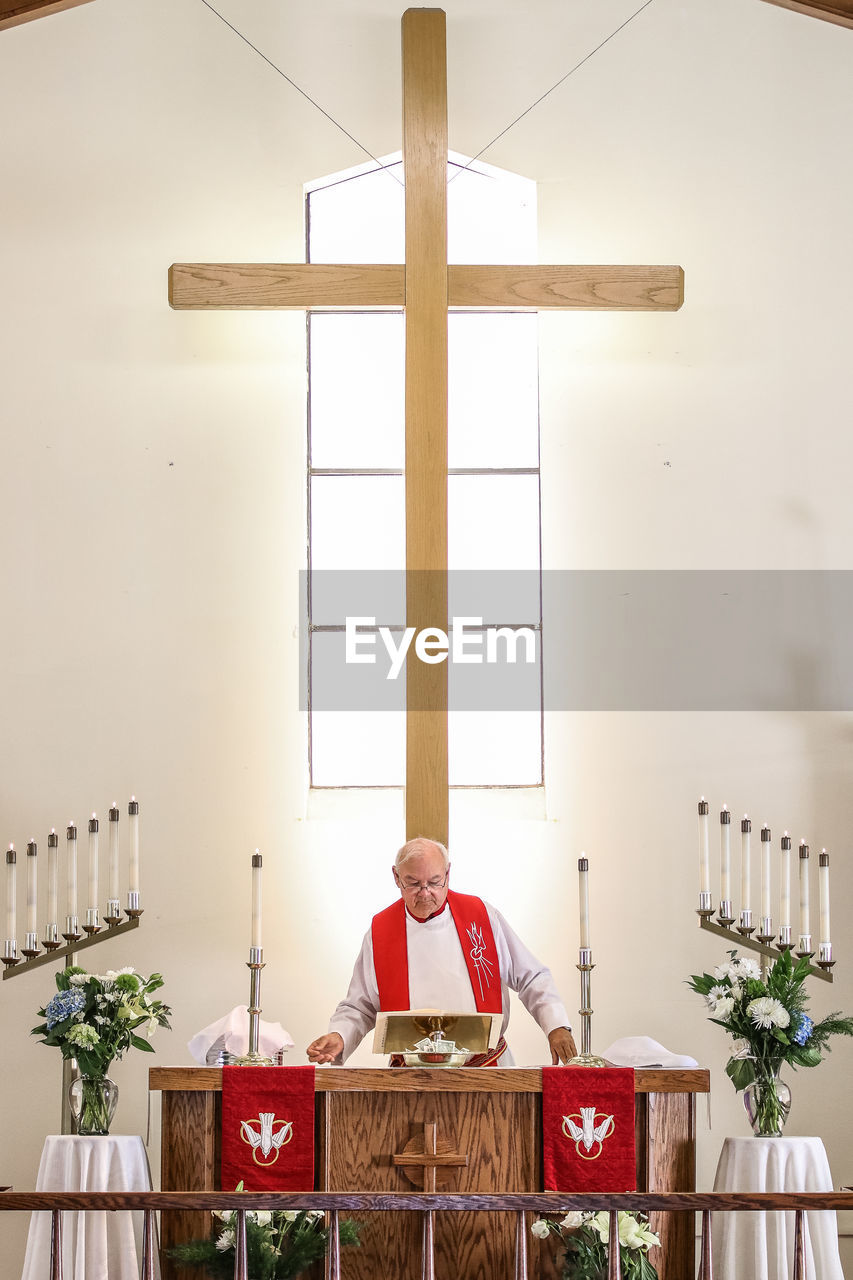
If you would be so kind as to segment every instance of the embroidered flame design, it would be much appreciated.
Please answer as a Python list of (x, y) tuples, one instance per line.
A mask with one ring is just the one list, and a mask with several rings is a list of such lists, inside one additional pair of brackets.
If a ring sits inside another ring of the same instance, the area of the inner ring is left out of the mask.
[(486, 990), (490, 986), (493, 964), (485, 955), (486, 945), (481, 928), (473, 921), (466, 932), (472, 945), (469, 953), (473, 962), (480, 988), (481, 999), (484, 995), (484, 981)]

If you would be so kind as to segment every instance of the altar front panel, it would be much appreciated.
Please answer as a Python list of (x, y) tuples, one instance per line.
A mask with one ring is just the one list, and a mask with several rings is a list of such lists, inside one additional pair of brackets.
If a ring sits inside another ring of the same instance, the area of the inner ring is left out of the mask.
[[(439, 1191), (541, 1191), (541, 1068), (435, 1070), (323, 1068), (316, 1071), (316, 1190), (416, 1190), (392, 1158), (434, 1123), (438, 1150), (468, 1156), (468, 1165), (438, 1166)], [(695, 1094), (710, 1089), (707, 1070), (649, 1069), (635, 1071), (637, 1190), (695, 1190)], [(161, 1181), (162, 1190), (217, 1190), (219, 1186), (222, 1070), (215, 1068), (154, 1068), (150, 1070), (150, 1089), (163, 1091)], [(497, 1280), (512, 1273), (515, 1218), (510, 1214), (436, 1214), (437, 1280)], [(375, 1280), (384, 1274), (415, 1280), (420, 1276), (421, 1215), (375, 1213), (371, 1216), (360, 1248), (342, 1252), (346, 1280)], [(661, 1280), (687, 1280), (695, 1274), (693, 1214), (670, 1214), (657, 1217), (663, 1246), (652, 1254)], [(209, 1215), (162, 1214), (163, 1247), (209, 1232)], [(531, 1239), (530, 1280), (553, 1280), (551, 1245)], [(177, 1270), (164, 1258), (163, 1280), (198, 1280), (188, 1272)]]
[[(530, 1094), (505, 1092), (446, 1092), (435, 1087), (395, 1093), (337, 1091), (324, 1093), (321, 1111), (322, 1153), (317, 1186), (324, 1190), (411, 1191), (423, 1189), (423, 1171), (419, 1166), (399, 1167), (392, 1159), (411, 1143), (422, 1150), (425, 1124), (435, 1124), (439, 1157), (443, 1147), (468, 1160), (467, 1166), (436, 1167), (437, 1190), (451, 1192), (535, 1191), (540, 1189), (541, 1145), (540, 1129)], [(511, 1276), (512, 1272), (516, 1216), (507, 1214), (439, 1213), (434, 1216), (437, 1277)], [(422, 1219), (412, 1213), (375, 1213), (362, 1216), (362, 1247), (342, 1253), (343, 1280), (375, 1280), (377, 1258), (387, 1274), (402, 1280), (420, 1280)], [(430, 1073), (430, 1082), (438, 1083), (437, 1073)]]

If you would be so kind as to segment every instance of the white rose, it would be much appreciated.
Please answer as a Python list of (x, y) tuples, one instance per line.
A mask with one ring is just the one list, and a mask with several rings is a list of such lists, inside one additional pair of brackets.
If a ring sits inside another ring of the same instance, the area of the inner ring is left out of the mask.
[(541, 1239), (547, 1238), (550, 1233), (549, 1225), (544, 1219), (537, 1219), (531, 1226), (531, 1230), (534, 1236)]
[(559, 1223), (560, 1227), (566, 1229), (576, 1229), (583, 1225), (586, 1219), (586, 1214), (580, 1211), (570, 1211)]

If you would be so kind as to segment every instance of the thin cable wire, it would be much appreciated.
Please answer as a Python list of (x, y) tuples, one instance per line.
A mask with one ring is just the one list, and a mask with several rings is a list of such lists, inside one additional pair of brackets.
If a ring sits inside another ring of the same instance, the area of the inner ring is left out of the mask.
[(463, 172), (473, 164), (523, 118), (532, 111), (607, 44), (611, 40), (623, 30), (645, 9), (654, 1), (646, 0), (643, 4), (607, 37), (603, 40), (553, 85), (522, 112), (451, 177), (448, 182), (454, 181)]
[(258, 48), (237, 28), (207, 0), (200, 1), (252, 50), (313, 106), (376, 164), (377, 168), (386, 172), (399, 184), (403, 185), (398, 177), (394, 174), (338, 121)]

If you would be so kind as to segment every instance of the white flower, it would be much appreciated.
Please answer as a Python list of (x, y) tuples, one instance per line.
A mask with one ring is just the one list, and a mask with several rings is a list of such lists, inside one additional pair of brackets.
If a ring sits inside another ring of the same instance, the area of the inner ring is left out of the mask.
[(735, 1004), (735, 1000), (730, 997), (718, 999), (715, 1003), (715, 1007), (711, 1010), (714, 1016), (720, 1019), (726, 1019), (731, 1013)]
[(782, 1004), (771, 997), (760, 997), (750, 1002), (746, 1009), (746, 1013), (757, 1027), (767, 1029), (776, 1026), (783, 1028), (788, 1026), (790, 1022), (790, 1015)]
[(760, 980), (761, 976), (760, 966), (755, 960), (750, 957), (741, 957), (735, 962), (737, 966), (738, 976), (744, 979), (749, 979)]
[(298, 1215), (298, 1211), (294, 1210), (284, 1210), (282, 1214), (285, 1221), (291, 1222), (295, 1221)]
[(730, 989), (730, 997), (736, 1002), (740, 1000), (743, 994), (743, 987), (741, 983), (732, 981)]
[(306, 1216), (308, 1221), (316, 1222), (324, 1218), (324, 1212), (320, 1210), (308, 1210)]
[(741, 1060), (751, 1056), (751, 1047), (748, 1041), (744, 1039), (735, 1039), (733, 1042), (731, 1056), (733, 1060)]
[(609, 1239), (609, 1214), (603, 1211), (593, 1215), (589, 1221), (589, 1225), (597, 1232), (602, 1243), (607, 1244)]
[(235, 1247), (235, 1234), (232, 1230), (229, 1229), (222, 1231), (216, 1240), (215, 1245), (216, 1249), (222, 1252)]
[(232, 1221), (234, 1214), (234, 1210), (229, 1210), (217, 1211), (212, 1211), (213, 1216), (226, 1223), (230, 1223)]
[(712, 1010), (717, 1000), (730, 997), (731, 987), (728, 985), (717, 984), (711, 988), (706, 997), (707, 1002)]
[(583, 1225), (587, 1218), (588, 1214), (578, 1211), (570, 1211), (558, 1224), (560, 1228), (567, 1229), (576, 1229)]
[(630, 1213), (619, 1213), (619, 1227), (620, 1245), (632, 1249), (646, 1249), (653, 1245), (660, 1244), (659, 1237), (649, 1229), (647, 1224), (639, 1221)]
[(546, 1239), (550, 1233), (548, 1222), (542, 1219), (538, 1219), (532, 1223), (531, 1230), (534, 1236), (541, 1239)]
[(247, 1218), (255, 1222), (261, 1226), (267, 1226), (271, 1221), (271, 1212), (259, 1210), (257, 1211), (248, 1211)]
[(714, 968), (713, 975), (719, 981), (727, 978), (730, 979), (734, 978), (738, 973), (736, 962), (728, 961)]
[(89, 975), (85, 974), (72, 974), (69, 979), (69, 983), (73, 986), (83, 986), (89, 979)]

